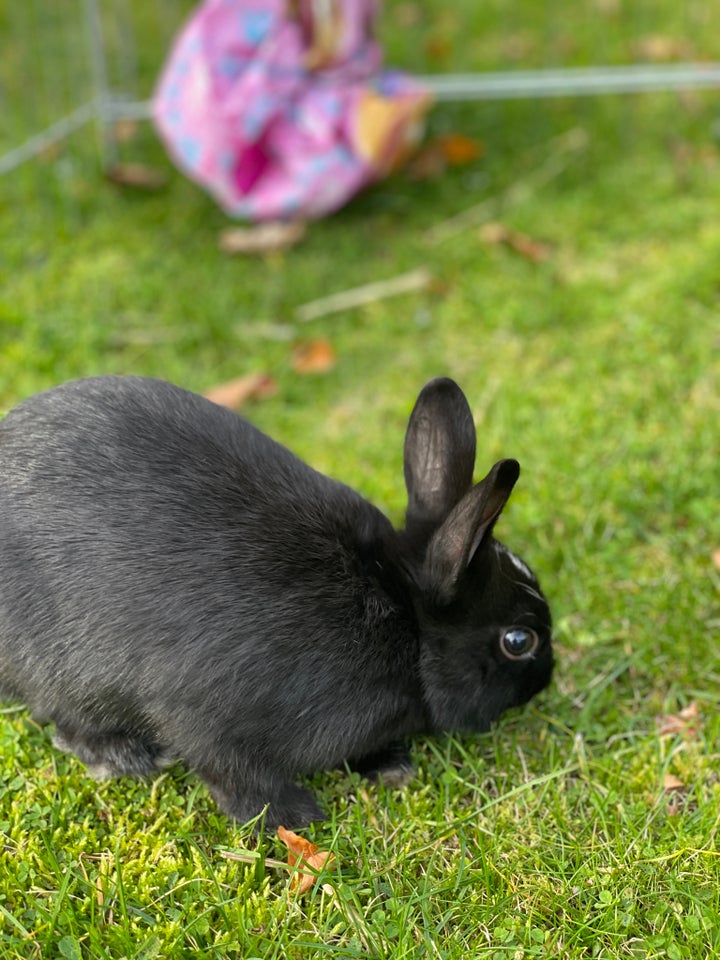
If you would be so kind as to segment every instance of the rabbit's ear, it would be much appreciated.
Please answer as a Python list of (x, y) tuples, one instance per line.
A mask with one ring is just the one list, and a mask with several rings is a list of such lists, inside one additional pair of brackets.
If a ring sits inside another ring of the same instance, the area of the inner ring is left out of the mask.
[(491, 531), (493, 526), (503, 509), (519, 476), (520, 466), (515, 459), (505, 459), (496, 463), (485, 478), (477, 484), (461, 500), (432, 537), (426, 555), (427, 584), (434, 598), (441, 603), (448, 603), (455, 597), (461, 574), (466, 570), (482, 541)]
[(404, 455), (404, 470), (408, 494), (407, 525), (419, 524), (435, 526), (442, 522), (471, 487), (475, 457), (476, 437), (472, 415), (464, 394), (455, 382), (447, 378), (439, 378), (429, 382), (420, 393), (410, 418), (405, 440)]

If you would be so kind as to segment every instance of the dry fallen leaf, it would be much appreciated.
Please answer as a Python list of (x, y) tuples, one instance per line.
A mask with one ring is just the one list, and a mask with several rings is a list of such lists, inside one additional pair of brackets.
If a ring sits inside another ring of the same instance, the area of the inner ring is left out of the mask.
[[(288, 863), (292, 868), (300, 863), (301, 867), (291, 876), (289, 887), (299, 894), (306, 892), (317, 882), (319, 871), (331, 865), (334, 859), (334, 855), (327, 851), (322, 851), (313, 843), (280, 825), (277, 832), (279, 839), (288, 847)], [(302, 865), (306, 865), (310, 870), (302, 870)]]
[(666, 792), (683, 791), (687, 789), (686, 785), (678, 778), (672, 774), (667, 773), (664, 777), (663, 782), (663, 790)]
[(152, 191), (158, 190), (165, 186), (168, 178), (164, 172), (144, 164), (136, 163), (121, 163), (115, 165), (107, 170), (105, 175), (108, 180), (115, 184), (141, 190)]
[(509, 239), (508, 244), (514, 251), (532, 262), (545, 262), (550, 256), (550, 249), (547, 245), (535, 240), (529, 236), (519, 233), (514, 233)]
[(448, 167), (469, 165), (474, 162), (484, 154), (484, 144), (460, 133), (450, 133), (430, 140), (418, 151), (407, 168), (409, 178), (416, 181), (432, 179), (441, 176)]
[(694, 700), (676, 715), (660, 715), (655, 718), (659, 736), (665, 736), (684, 735), (690, 738), (694, 738), (698, 736), (701, 725), (698, 704)]
[(218, 240), (219, 249), (223, 252), (229, 254), (261, 254), (281, 251), (293, 246), (300, 242), (306, 234), (306, 224), (301, 221), (282, 222), (278, 221), (257, 224), (249, 227), (232, 227), (221, 231)]
[(546, 261), (551, 255), (551, 250), (549, 246), (538, 241), (525, 234), (514, 230), (498, 222), (491, 222), (484, 225), (479, 232), (480, 238), (486, 243), (493, 245), (504, 245), (534, 263)]
[(336, 365), (336, 355), (332, 344), (327, 340), (320, 338), (297, 344), (293, 351), (292, 358), (292, 366), (295, 372), (300, 374), (321, 373), (328, 372)]
[(716, 570), (720, 571), (720, 549), (716, 549), (712, 551), (711, 557), (713, 564)]
[(469, 164), (481, 157), (484, 152), (484, 144), (460, 133), (450, 133), (440, 137), (438, 143), (447, 162), (450, 166), (460, 166)]
[(277, 391), (277, 383), (268, 373), (250, 373), (214, 387), (205, 392), (204, 396), (215, 403), (234, 410), (250, 399), (259, 399), (274, 395)]
[(677, 816), (681, 813), (685, 806), (688, 788), (677, 776), (667, 773), (663, 779), (663, 792), (667, 795), (668, 799), (666, 810), (668, 816), (673, 817)]

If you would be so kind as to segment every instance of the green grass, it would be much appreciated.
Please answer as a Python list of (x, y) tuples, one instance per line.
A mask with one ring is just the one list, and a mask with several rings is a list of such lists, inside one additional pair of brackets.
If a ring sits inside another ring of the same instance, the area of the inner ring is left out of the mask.
[[(481, 737), (421, 739), (412, 746), (419, 777), (403, 792), (371, 786), (338, 772), (312, 779), (330, 817), (307, 834), (337, 857), (338, 867), (300, 902), (286, 896), (287, 874), (264, 861), (285, 857), (280, 843), (226, 822), (196, 777), (176, 767), (151, 782), (94, 783), (17, 707), (0, 714), (0, 957), (4, 958), (384, 958), (698, 958), (720, 954), (720, 666), (719, 574), (711, 558), (720, 545), (718, 510), (720, 167), (717, 98), (691, 94), (585, 101), (442, 106), (431, 117), (431, 132), (460, 131), (485, 143), (482, 159), (427, 183), (396, 176), (313, 228), (303, 246), (257, 261), (226, 258), (215, 250), (224, 217), (201, 192), (174, 174), (164, 192), (143, 197), (112, 189), (99, 178), (89, 132), (0, 183), (0, 409), (63, 379), (106, 371), (158, 375), (198, 390), (253, 370), (268, 370), (278, 381), (277, 395), (247, 407), (248, 417), (318, 467), (355, 485), (400, 523), (403, 509), (401, 438), (416, 391), (429, 376), (447, 372), (465, 387), (478, 425), (479, 474), (501, 455), (518, 456), (524, 475), (497, 532), (538, 571), (555, 613), (558, 667), (552, 689)], [(428, 3), (413, 30), (403, 27), (401, 4), (389, 6), (386, 29), (391, 57), (417, 70), (628, 61), (643, 33), (687, 38), (698, 58), (718, 57), (716, 34), (703, 25), (700, 5), (634, 3), (625, 20), (611, 4), (587, 4), (570, 24), (559, 5), (522, 3), (527, 19), (472, 0), (451, 15)], [(421, 265), (439, 277), (438, 288), (299, 325), (293, 311), (310, 299)], [(498, 197), (495, 218), (550, 245), (551, 257), (539, 265), (481, 240), (475, 226), (433, 243), (430, 228), (486, 197)], [(300, 376), (291, 367), (291, 343), (321, 335), (334, 343), (338, 364), (326, 375)], [(579, 126), (587, 136), (586, 148), (566, 156), (563, 173), (517, 202), (502, 202), (559, 153), (558, 137)], [(656, 718), (696, 702), (700, 717), (686, 731), (661, 737)], [(148, 130), (123, 149), (133, 158), (170, 168)], [(224, 849), (257, 856), (254, 864), (225, 859)], [(663, 790), (668, 773), (686, 785), (681, 793)]]

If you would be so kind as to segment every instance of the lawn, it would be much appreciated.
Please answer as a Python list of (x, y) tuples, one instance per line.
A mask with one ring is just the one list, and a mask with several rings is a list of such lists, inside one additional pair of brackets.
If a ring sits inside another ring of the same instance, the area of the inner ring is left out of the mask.
[[(483, 736), (422, 738), (411, 745), (418, 776), (403, 792), (369, 784), (343, 772), (319, 773), (311, 781), (329, 815), (306, 835), (336, 859), (308, 894), (289, 894), (285, 847), (274, 836), (226, 821), (195, 776), (176, 766), (150, 782), (94, 782), (17, 706), (0, 707), (0, 958), (37, 958), (378, 958), (700, 958), (720, 955), (720, 546), (718, 437), (720, 418), (720, 102), (717, 95), (696, 92), (635, 97), (436, 106), (427, 138), (462, 135), (478, 146), (479, 157), (422, 180), (401, 172), (312, 228), (297, 249), (256, 258), (228, 257), (216, 248), (225, 217), (200, 190), (173, 172), (148, 128), (134, 129), (123, 155), (168, 172), (166, 188), (137, 193), (103, 182), (88, 130), (0, 181), (0, 411), (61, 380), (98, 373), (134, 373), (163, 377), (200, 392), (249, 373), (268, 373), (277, 391), (244, 406), (246, 416), (318, 468), (357, 487), (400, 525), (403, 517), (402, 442), (408, 414), (421, 384), (438, 373), (453, 376), (466, 390), (478, 430), (478, 476), (502, 455), (518, 457), (524, 472), (496, 533), (536, 569), (554, 611), (557, 665), (552, 687)], [(689, 57), (720, 60), (718, 33), (708, 29), (702, 4), (589, 2), (577, 5), (520, 3), (511, 17), (502, 4), (389, 3), (383, 26), (390, 58), (418, 72)], [(435, 278), (428, 289), (301, 322), (295, 311), (310, 300), (421, 267)], [(332, 367), (321, 374), (297, 370), (297, 346), (320, 340), (331, 345)], [(7, 62), (0, 73), (11, 104), (4, 136), (18, 138), (23, 100)], [(145, 53), (142, 12), (139, 21), (140, 77), (154, 65)], [(16, 30), (29, 24), (19, 8), (1, 13)]]

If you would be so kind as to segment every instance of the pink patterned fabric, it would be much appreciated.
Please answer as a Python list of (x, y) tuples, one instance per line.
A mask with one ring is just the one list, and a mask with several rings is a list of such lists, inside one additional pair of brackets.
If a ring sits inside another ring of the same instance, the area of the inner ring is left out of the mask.
[(153, 102), (154, 122), (177, 166), (208, 190), (229, 215), (250, 221), (317, 218), (337, 209), (366, 184), (386, 174), (403, 156), (409, 143), (416, 139), (430, 99), (417, 82), (400, 73), (381, 69), (382, 50), (370, 35), (375, 12), (375, 0), (203, 0), (182, 29), (160, 79)]

